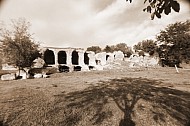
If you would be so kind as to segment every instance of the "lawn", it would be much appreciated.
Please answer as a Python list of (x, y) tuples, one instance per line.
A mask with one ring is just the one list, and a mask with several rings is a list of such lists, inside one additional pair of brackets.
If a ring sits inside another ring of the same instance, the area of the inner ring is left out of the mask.
[(162, 126), (188, 126), (190, 123), (190, 70), (179, 69), (180, 73), (176, 73), (175, 68), (163, 68), (133, 69), (123, 68), (121, 69), (100, 71), (80, 72), (62, 73), (58, 73), (50, 75), (50, 78), (32, 79), (24, 80), (4, 81), (0, 81), (0, 125), (17, 126), (28, 126), (32, 125), (37, 126), (43, 125), (48, 126), (89, 126), (93, 125), (98, 126), (147, 126), (151, 125)]

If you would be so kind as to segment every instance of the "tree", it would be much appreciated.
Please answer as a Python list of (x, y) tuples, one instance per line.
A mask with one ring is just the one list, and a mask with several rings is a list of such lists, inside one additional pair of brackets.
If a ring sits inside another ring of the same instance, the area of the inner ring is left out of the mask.
[[(156, 15), (157, 18), (161, 18), (162, 13), (164, 12), (164, 14), (169, 15), (167, 14), (171, 13), (172, 8), (175, 12), (179, 12), (180, 10), (180, 4), (175, 0), (144, 0), (144, 4), (147, 3), (148, 3), (147, 7), (142, 10), (144, 11), (148, 11), (146, 12), (151, 13), (151, 19), (153, 20)], [(131, 0), (125, 0), (128, 1), (131, 3), (133, 1)]]
[(30, 23), (25, 20), (26, 19), (20, 18), (17, 20), (12, 20), (12, 30), (8, 30), (6, 27), (2, 32), (1, 37), (3, 44), (3, 53), (6, 58), (6, 62), (7, 62), (10, 64), (14, 64), (20, 68), (29, 67), (30, 67), (34, 59), (35, 59), (39, 56), (38, 45), (32, 40), (31, 35), (29, 32), (29, 29)]
[(140, 42), (133, 46), (133, 47), (135, 51), (140, 50), (144, 51), (145, 52), (151, 54), (149, 55), (153, 55), (157, 48), (156, 42), (155, 42), (152, 40), (142, 40), (144, 41)]
[(113, 53), (115, 48), (115, 46), (111, 46), (107, 45), (106, 46), (103, 50), (104, 51), (107, 53)]
[(158, 51), (160, 58), (164, 59), (166, 63), (166, 65), (173, 66), (174, 64), (178, 65), (183, 61), (188, 63), (190, 60), (190, 20), (185, 21), (187, 22), (177, 22), (173, 24), (168, 25), (165, 29), (160, 31), (159, 35), (157, 37), (157, 42), (160, 46), (159, 45)]
[(102, 49), (98, 46), (92, 46), (90, 47), (89, 48), (88, 46), (87, 51), (92, 51), (96, 53), (98, 53), (102, 51)]
[(138, 52), (139, 57), (140, 56), (144, 56), (143, 57), (145, 56), (144, 51), (142, 51)]
[(125, 55), (127, 52), (131, 52), (132, 50), (129, 46), (128, 47), (126, 43), (119, 43), (118, 45), (117, 43), (114, 50), (117, 51), (122, 51)]

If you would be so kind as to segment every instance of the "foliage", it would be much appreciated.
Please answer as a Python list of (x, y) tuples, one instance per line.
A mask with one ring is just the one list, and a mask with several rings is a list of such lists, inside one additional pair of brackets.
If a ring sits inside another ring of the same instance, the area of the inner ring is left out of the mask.
[[(167, 14), (171, 13), (172, 8), (175, 12), (179, 12), (180, 10), (180, 4), (175, 0), (144, 0), (144, 4), (148, 3), (147, 7), (142, 10), (144, 11), (148, 11), (146, 12), (151, 13), (151, 19), (153, 20), (156, 15), (157, 18), (161, 18), (162, 13), (164, 12), (164, 14), (169, 15)], [(125, 0), (128, 1), (132, 2), (132, 0)]]
[(140, 51), (138, 54), (139, 56), (143, 56), (144, 57), (145, 56), (144, 51)]
[(96, 53), (98, 53), (102, 51), (102, 49), (98, 46), (92, 46), (90, 47), (89, 48), (88, 46), (87, 51), (92, 51)]
[(5, 28), (6, 29), (3, 29), (1, 36), (3, 44), (3, 52), (7, 62), (11, 64), (14, 64), (20, 68), (32, 66), (31, 65), (33, 61), (33, 60), (39, 56), (38, 45), (32, 40), (31, 35), (30, 35), (28, 30), (29, 30), (30, 23), (28, 22), (24, 19), (21, 18), (17, 20), (12, 20), (12, 31)]
[(170, 65), (173, 66), (174, 64), (179, 65), (182, 61), (187, 62), (189, 62), (190, 60), (190, 21), (188, 20), (185, 22), (177, 22), (173, 24), (168, 25), (165, 29), (160, 31), (159, 35), (157, 37), (157, 43), (160, 44), (160, 45), (157, 51), (160, 57), (161, 58), (165, 60), (166, 64), (166, 65)]
[(133, 51), (132, 50), (128, 51), (126, 54), (125, 52), (125, 57), (129, 57), (128, 58), (133, 54)]
[(106, 45), (106, 47), (102, 50), (104, 51), (108, 53), (108, 52), (113, 53), (115, 51), (121, 51), (128, 57), (133, 53), (131, 48), (129, 46), (128, 47), (126, 43), (121, 43), (114, 45), (110, 46)]
[(132, 47), (127, 46), (127, 44), (125, 43), (120, 43), (115, 46), (115, 51), (121, 51), (126, 55), (127, 55), (128, 58), (133, 52), (131, 48)]
[(142, 40), (144, 41), (140, 42), (133, 46), (133, 47), (135, 51), (140, 50), (144, 51), (145, 52), (151, 54), (149, 55), (153, 55), (156, 50), (157, 47), (156, 42), (155, 42), (152, 40)]
[(106, 45), (106, 47), (102, 50), (105, 51), (107, 53), (113, 53), (115, 48), (115, 46), (111, 45), (113, 46)]

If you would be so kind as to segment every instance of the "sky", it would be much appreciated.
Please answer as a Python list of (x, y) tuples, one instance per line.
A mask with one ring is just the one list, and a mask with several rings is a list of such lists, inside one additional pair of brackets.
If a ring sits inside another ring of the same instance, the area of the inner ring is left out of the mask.
[(180, 11), (181, 12), (177, 13), (173, 11), (167, 16), (163, 14), (161, 19), (156, 18), (153, 20), (150, 19), (150, 14), (142, 11), (147, 5), (143, 4), (144, 0), (133, 0), (133, 3), (126, 2), (126, 0), (5, 0), (1, 3), (0, 10), (0, 20), (6, 24), (10, 23), (10, 20), (13, 19), (24, 18), (31, 23), (30, 32), (35, 41), (40, 42), (42, 46), (61, 47), (67, 47), (86, 48), (92, 46), (99, 46), (103, 48), (107, 45), (114, 45), (120, 43), (125, 43), (129, 46), (132, 46), (137, 43), (143, 40), (150, 39), (154, 39), (156, 35), (168, 25), (177, 21), (185, 21), (190, 18), (190, 6), (187, 0), (179, 0), (180, 6)]

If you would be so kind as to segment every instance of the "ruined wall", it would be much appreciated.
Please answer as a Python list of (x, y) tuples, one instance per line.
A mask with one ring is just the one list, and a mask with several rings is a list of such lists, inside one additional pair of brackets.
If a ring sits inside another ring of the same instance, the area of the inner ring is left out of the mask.
[(100, 52), (102, 53), (98, 53), (95, 55), (96, 61), (98, 61), (97, 65), (105, 65), (106, 63), (106, 52)]
[[(44, 49), (44, 59), (47, 65), (58, 67), (62, 66), (66, 66), (70, 68), (71, 69), (70, 71), (74, 70), (73, 69), (81, 67), (81, 71), (82, 70), (86, 71), (89, 70), (89, 67), (93, 67), (99, 69), (100, 69), (100, 66), (102, 71), (103, 67), (104, 66), (108, 63), (114, 62), (116, 60), (123, 60), (124, 56), (124, 54), (120, 51), (115, 52), (113, 53), (109, 53), (103, 52), (95, 54), (94, 52), (90, 51), (85, 51), (84, 49), (78, 48), (61, 48), (47, 47), (45, 48)], [(48, 58), (47, 54), (50, 55), (51, 53), (51, 56), (49, 56), (49, 59), (45, 59)], [(49, 53), (45, 53), (48, 49)], [(62, 67), (63, 69), (66, 67)]]
[(135, 54), (134, 54), (132, 55), (131, 55), (129, 59), (130, 63), (130, 67), (153, 67), (158, 66), (159, 58), (147, 56), (142, 57), (144, 56), (139, 56)]
[(106, 62), (109, 63), (113, 62), (114, 60), (114, 53), (107, 53), (106, 56)]
[(96, 64), (96, 62), (95, 59), (96, 61), (95, 57), (95, 53), (91, 51), (85, 51), (88, 53), (89, 61), (89, 66), (95, 66)]
[(117, 60), (124, 60), (124, 56), (123, 52), (119, 51), (115, 51), (117, 52), (114, 52), (114, 59)]

